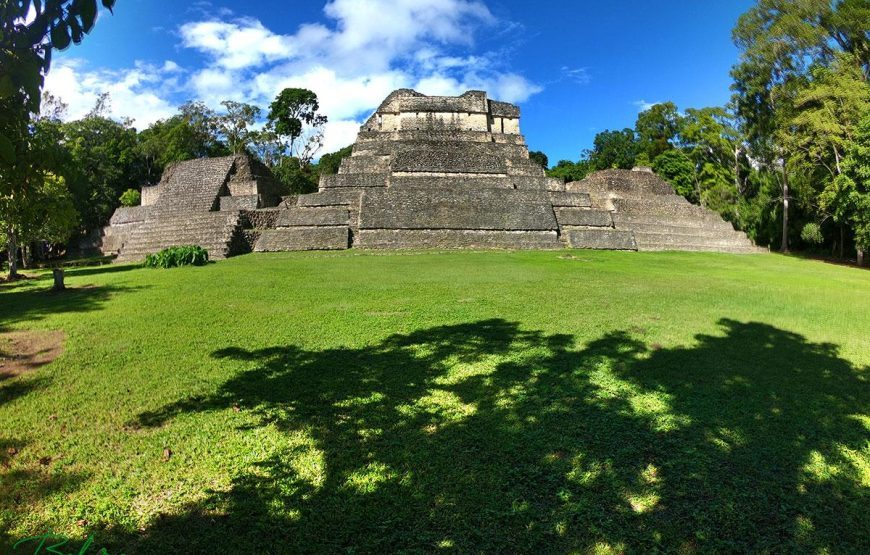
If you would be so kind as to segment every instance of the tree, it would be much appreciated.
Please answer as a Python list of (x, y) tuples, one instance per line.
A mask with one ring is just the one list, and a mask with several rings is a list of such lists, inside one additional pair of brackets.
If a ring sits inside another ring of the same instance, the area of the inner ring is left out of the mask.
[[(843, 173), (843, 158), (854, 142), (859, 122), (864, 114), (870, 113), (870, 86), (865, 79), (861, 68), (852, 55), (839, 53), (830, 66), (816, 65), (811, 69), (810, 78), (806, 85), (797, 92), (794, 99), (795, 113), (781, 135), (784, 146), (796, 161), (802, 162), (808, 171), (817, 175), (815, 181), (821, 185), (821, 190), (811, 190), (811, 196), (815, 198), (822, 192), (827, 192), (827, 201), (818, 203), (822, 211), (834, 208), (823, 217), (831, 217), (839, 226), (839, 256), (844, 257), (848, 219), (843, 211), (836, 208), (842, 203), (831, 200), (839, 198), (844, 182), (837, 182), (837, 178)], [(825, 168), (820, 173), (815, 168)]]
[(634, 128), (637, 134), (638, 151), (646, 154), (648, 160), (653, 161), (662, 153), (673, 148), (673, 144), (680, 132), (681, 120), (677, 107), (673, 102), (665, 102), (653, 106), (639, 114)]
[(854, 227), (856, 247), (859, 263), (863, 263), (864, 254), (870, 249), (870, 111), (862, 119), (857, 129), (855, 140), (842, 164), (843, 172), (833, 181), (832, 185), (824, 190), (819, 197), (823, 208), (834, 215), (837, 221), (848, 221)]
[(627, 128), (621, 131), (614, 131), (606, 130), (597, 134), (594, 139), (592, 151), (587, 151), (586, 155), (592, 167), (597, 170), (614, 169), (630, 169), (634, 167), (638, 149), (637, 139), (634, 130)]
[(730, 114), (722, 107), (709, 107), (700, 109), (688, 109), (682, 120), (682, 127), (680, 134), (681, 147), (693, 164), (696, 200), (702, 205), (714, 209), (730, 220), (736, 219), (736, 200), (743, 190), (743, 168), (745, 164), (742, 140)]
[(219, 116), (217, 120), (220, 131), (232, 154), (240, 154), (247, 151), (252, 142), (256, 138), (257, 132), (251, 128), (259, 118), (261, 112), (260, 108), (249, 104), (226, 100), (220, 103), (226, 108), (226, 114)]
[[(28, 188), (40, 186), (43, 180), (38, 158), (33, 155), (31, 144), (32, 119), (39, 111), (45, 75), (50, 69), (51, 55), (54, 49), (64, 50), (72, 43), (79, 44), (92, 29), (97, 17), (97, 0), (19, 0), (3, 2), (0, 8), (0, 128), (0, 205), (14, 212), (32, 193)], [(14, 278), (17, 273), (17, 241), (14, 225), (9, 224), (11, 213), (3, 212), (0, 217), (6, 221), (7, 247), (9, 254), (9, 275)], [(102, 0), (102, 5), (111, 11), (116, 0)]]
[(549, 167), (549, 163), (547, 155), (541, 151), (530, 151), (529, 156), (530, 160), (534, 161), (539, 165), (546, 171)]
[(671, 149), (660, 154), (653, 162), (653, 170), (661, 177), (669, 182), (673, 187), (676, 193), (683, 196), (692, 202), (699, 202), (700, 196), (700, 185), (695, 165), (686, 153), (677, 149)]
[(317, 165), (319, 175), (332, 175), (338, 173), (339, 168), (342, 160), (352, 155), (353, 144), (332, 153), (324, 154), (320, 159)]
[(327, 117), (318, 113), (319, 103), (316, 94), (308, 89), (294, 88), (284, 88), (270, 105), (268, 116), (268, 121), (279, 138), (284, 141), (285, 146), (291, 157), (295, 157), (303, 167), (309, 165), (316, 154), (323, 145), (323, 128), (327, 121)]
[(113, 211), (118, 205), (121, 194), (128, 189), (138, 189), (146, 180), (146, 167), (139, 149), (137, 131), (126, 122), (119, 122), (105, 117), (90, 116), (61, 125), (69, 160), (60, 170), (66, 179), (84, 229), (94, 229), (106, 225)]
[[(804, 155), (796, 153), (790, 146), (800, 142), (800, 130), (794, 127), (795, 119), (800, 113), (800, 92), (813, 77), (812, 73), (820, 67), (830, 67), (844, 53), (849, 54), (866, 79), (870, 73), (870, 36), (866, 31), (870, 26), (870, 8), (865, 0), (759, 0), (758, 4), (740, 17), (733, 33), (734, 40), (741, 52), (740, 62), (733, 69), (736, 112), (741, 120), (755, 163), (765, 171), (772, 171), (779, 175), (782, 207), (782, 251), (788, 251), (790, 201), (793, 197), (794, 172), (813, 171), (806, 163)], [(798, 199), (798, 206), (814, 205), (814, 199)]]
[(833, 179), (842, 173), (842, 158), (854, 139), (857, 126), (862, 116), (870, 110), (870, 86), (865, 79), (860, 66), (851, 55), (838, 54), (831, 66), (816, 65), (812, 70), (810, 82), (796, 94), (794, 101), (796, 112), (789, 122), (790, 130), (788, 148), (811, 164), (818, 164), (826, 168)]
[(121, 195), (119, 199), (121, 206), (130, 207), (139, 206), (141, 202), (141, 194), (139, 190), (135, 189), (128, 189)]
[(27, 192), (26, 201), (9, 202), (10, 197), (0, 198), (0, 220), (8, 228), (13, 228), (16, 245), (22, 250), (22, 264), (27, 267), (32, 256), (31, 245), (38, 242), (65, 243), (76, 229), (78, 222), (78, 214), (63, 178), (50, 173), (44, 173), (38, 182), (32, 182)]
[(581, 160), (577, 162), (573, 162), (566, 160), (560, 160), (554, 167), (547, 171), (548, 176), (562, 179), (565, 183), (570, 182), (580, 181), (586, 177), (593, 170), (588, 160)]
[(159, 120), (146, 129), (139, 133), (137, 151), (141, 157), (145, 166), (145, 178), (148, 183), (156, 183), (160, 178), (165, 167), (170, 163), (205, 157), (222, 156), (230, 154), (230, 149), (218, 138), (218, 126), (216, 114), (201, 102), (188, 102), (181, 106), (178, 114), (165, 120)]

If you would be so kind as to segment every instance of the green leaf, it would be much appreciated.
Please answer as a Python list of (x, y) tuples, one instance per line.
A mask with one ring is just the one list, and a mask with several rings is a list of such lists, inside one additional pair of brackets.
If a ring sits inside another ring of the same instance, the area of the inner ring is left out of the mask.
[(51, 37), (52, 47), (61, 50), (66, 49), (70, 43), (70, 37), (67, 25), (63, 22), (58, 22), (58, 24), (51, 29)]
[(0, 159), (5, 163), (10, 164), (14, 163), (16, 158), (15, 153), (15, 149), (13, 144), (5, 135), (0, 135)]
[(0, 99), (13, 95), (15, 93), (16, 89), (11, 77), (8, 75), (3, 75), (0, 79)]
[(78, 21), (74, 16), (69, 19), (69, 24), (73, 43), (77, 45), (81, 43), (84, 35), (82, 28)]
[(97, 13), (97, 5), (96, 0), (76, 0), (74, 4), (77, 13), (81, 20), (84, 33), (89, 33), (93, 27)]

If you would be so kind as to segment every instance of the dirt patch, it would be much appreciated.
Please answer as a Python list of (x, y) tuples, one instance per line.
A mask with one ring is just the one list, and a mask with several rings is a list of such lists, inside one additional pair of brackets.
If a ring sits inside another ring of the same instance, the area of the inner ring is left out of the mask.
[(63, 353), (65, 334), (61, 331), (15, 331), (17, 332), (0, 333), (0, 381), (28, 372), (33, 371), (51, 362)]

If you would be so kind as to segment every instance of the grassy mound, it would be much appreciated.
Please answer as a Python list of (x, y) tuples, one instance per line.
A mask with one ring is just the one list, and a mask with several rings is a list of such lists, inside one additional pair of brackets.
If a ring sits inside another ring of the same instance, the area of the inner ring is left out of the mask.
[(0, 380), (0, 547), (49, 531), (71, 540), (63, 549), (90, 541), (112, 553), (347, 551), (688, 551), (870, 551), (870, 385), (870, 272), (781, 257), (677, 253), (580, 252), (375, 254), (369, 253), (248, 255), (203, 267), (158, 273), (129, 266), (71, 269), (65, 295), (47, 295), (47, 279), (0, 286), (0, 330), (60, 330), (66, 334), (65, 354), (37, 371)]

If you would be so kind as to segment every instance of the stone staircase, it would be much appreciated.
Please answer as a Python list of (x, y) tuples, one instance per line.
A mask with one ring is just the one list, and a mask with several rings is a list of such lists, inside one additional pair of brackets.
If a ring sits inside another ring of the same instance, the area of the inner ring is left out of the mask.
[(245, 224), (239, 211), (189, 213), (179, 216), (162, 215), (159, 219), (147, 220), (131, 233), (119, 250), (117, 262), (133, 262), (143, 260), (147, 255), (172, 246), (199, 245), (208, 251), (210, 259), (220, 259), (247, 252), (243, 231)]
[[(683, 197), (675, 193), (669, 184), (650, 171), (606, 170), (592, 174), (582, 181), (567, 184), (567, 190), (577, 192), (583, 192), (589, 195), (593, 207), (611, 213), (614, 233), (620, 234), (626, 246), (632, 243), (637, 250), (650, 251), (673, 250), (706, 251), (741, 253), (766, 252), (754, 245), (745, 233), (737, 231), (717, 213), (689, 202)], [(612, 245), (592, 248), (614, 248)], [(581, 236), (588, 237), (588, 230)]]
[(594, 207), (589, 193), (575, 191), (551, 192), (550, 198), (558, 225), (560, 240), (565, 248), (577, 248), (623, 250), (636, 250), (635, 242), (631, 232), (615, 229), (614, 221), (610, 211)]

